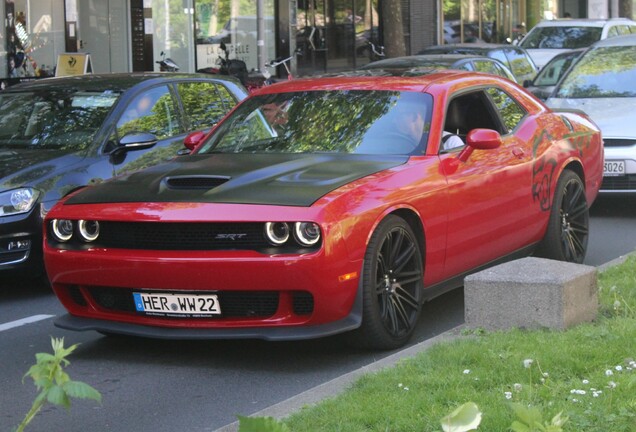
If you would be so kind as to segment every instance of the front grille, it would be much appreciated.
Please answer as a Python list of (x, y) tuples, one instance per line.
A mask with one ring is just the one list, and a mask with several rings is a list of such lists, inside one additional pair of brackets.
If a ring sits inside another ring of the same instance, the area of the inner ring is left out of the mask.
[[(259, 291), (255, 292), (251, 291), (222, 291), (216, 292), (221, 308), (222, 316), (209, 318), (266, 318), (274, 315), (278, 309), (279, 299), (279, 293), (270, 291)], [(134, 312), (136, 311), (133, 299), (133, 289), (126, 289), (102, 287), (93, 287), (88, 290), (96, 303), (107, 310), (119, 312)]]
[(269, 247), (264, 235), (264, 227), (262, 223), (235, 223), (225, 224), (203, 223), (154, 223), (142, 222), (138, 223), (116, 222), (100, 222), (100, 236), (97, 245), (108, 248), (141, 249), (146, 250), (221, 250), (244, 249), (261, 249)]
[(601, 186), (601, 190), (636, 190), (636, 174), (630, 174), (623, 176), (611, 176), (603, 177), (603, 181)]
[(181, 177), (169, 177), (165, 179), (167, 186), (172, 189), (211, 189), (220, 186), (229, 180), (229, 177), (207, 176), (185, 176)]
[(606, 147), (627, 147), (636, 145), (636, 139), (605, 139), (603, 140), (605, 148)]

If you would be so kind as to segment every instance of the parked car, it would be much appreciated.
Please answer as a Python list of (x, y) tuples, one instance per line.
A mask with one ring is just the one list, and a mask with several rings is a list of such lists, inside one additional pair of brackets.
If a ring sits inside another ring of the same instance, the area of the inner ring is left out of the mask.
[[(582, 263), (588, 242), (588, 208), (595, 199), (602, 176), (602, 143), (599, 129), (581, 112), (553, 112), (516, 84), (498, 76), (445, 69), (416, 77), (343, 76), (293, 80), (265, 87), (251, 94), (202, 141), (188, 140), (193, 154), (76, 192), (55, 206), (46, 216), (45, 263), (54, 291), (68, 312), (54, 322), (64, 329), (165, 338), (259, 338), (278, 340), (312, 338), (355, 330), (356, 341), (374, 348), (395, 348), (404, 344), (412, 334), (424, 301), (463, 284), (463, 276), (497, 262), (532, 253), (555, 259)], [(448, 131), (461, 136), (466, 145), (445, 151), (442, 144)]]
[(399, 69), (407, 71), (420, 68), (439, 69), (454, 69), (472, 71), (495, 74), (516, 82), (515, 78), (511, 71), (503, 64), (497, 60), (488, 57), (482, 56), (458, 54), (449, 54), (441, 55), (432, 54), (428, 55), (417, 55), (391, 58), (375, 61), (359, 68), (359, 70), (394, 69)]
[(636, 33), (636, 22), (625, 18), (613, 18), (609, 19), (561, 19), (541, 21), (529, 31), (519, 44), (523, 48), (528, 52), (538, 67), (543, 68), (551, 58), (560, 53), (570, 49), (585, 48), (600, 40), (612, 37)]
[(579, 109), (585, 111), (602, 130), (605, 147), (604, 177), (600, 192), (636, 192), (636, 110), (636, 34), (608, 39), (598, 42), (583, 54), (574, 66), (567, 72), (546, 103), (555, 108)]
[(21, 270), (21, 274), (38, 274), (43, 268), (41, 248), (43, 216), (58, 200), (74, 190), (165, 161), (176, 156), (188, 132), (209, 129), (246, 95), (245, 89), (236, 80), (191, 74), (117, 74), (45, 79), (13, 86), (0, 93), (0, 274), (8, 270)]
[(524, 49), (515, 45), (482, 43), (464, 43), (460, 44), (452, 44), (431, 46), (422, 50), (417, 54), (468, 54), (485, 56), (498, 60), (510, 69), (519, 84), (521, 84), (526, 80), (533, 79), (538, 70), (532, 59)]
[(552, 58), (539, 72), (535, 78), (531, 81), (525, 81), (523, 84), (531, 93), (545, 101), (551, 94), (559, 80), (564, 74), (579, 57), (583, 53), (584, 49), (578, 49), (576, 50), (569, 50), (561, 53)]

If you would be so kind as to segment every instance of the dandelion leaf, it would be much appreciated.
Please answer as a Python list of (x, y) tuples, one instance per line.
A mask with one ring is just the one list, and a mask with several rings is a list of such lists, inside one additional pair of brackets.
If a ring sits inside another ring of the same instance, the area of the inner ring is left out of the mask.
[(456, 409), (450, 414), (441, 420), (441, 425), (444, 432), (466, 432), (476, 430), (480, 423), (481, 422), (482, 414), (476, 404), (472, 402), (464, 404)]

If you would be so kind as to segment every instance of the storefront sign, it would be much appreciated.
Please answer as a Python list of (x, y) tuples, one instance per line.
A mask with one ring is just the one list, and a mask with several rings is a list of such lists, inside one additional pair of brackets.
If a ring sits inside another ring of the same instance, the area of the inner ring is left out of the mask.
[(92, 65), (90, 57), (90, 54), (82, 53), (66, 53), (58, 55), (55, 76), (65, 76), (80, 75), (92, 73)]

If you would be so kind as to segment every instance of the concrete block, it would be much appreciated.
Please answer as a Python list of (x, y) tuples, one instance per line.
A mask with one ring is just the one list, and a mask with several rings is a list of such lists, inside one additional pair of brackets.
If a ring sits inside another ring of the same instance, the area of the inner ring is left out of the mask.
[(529, 257), (498, 265), (465, 278), (464, 292), (465, 300), (465, 322), (468, 327), (479, 327), (489, 330), (503, 330), (515, 327), (520, 328), (547, 328), (563, 330), (580, 323), (595, 320), (598, 310), (598, 296), (597, 271), (595, 267), (533, 257)]

